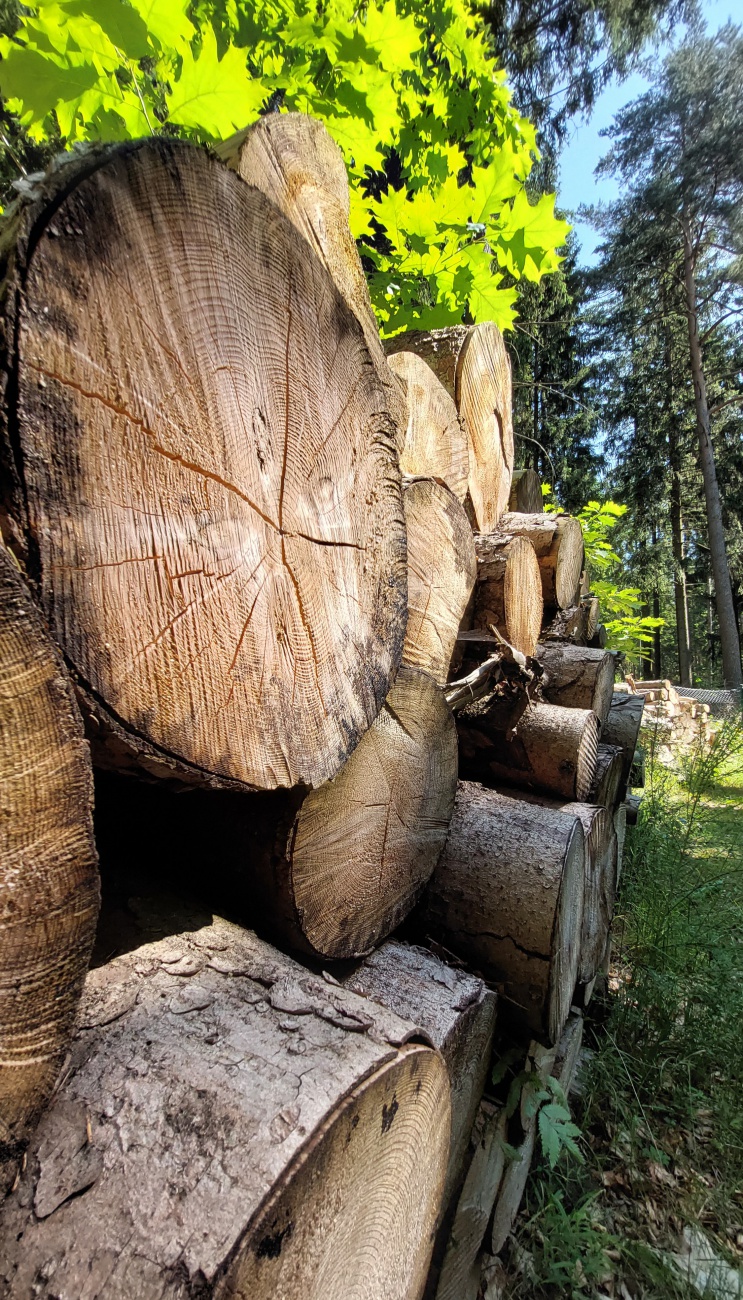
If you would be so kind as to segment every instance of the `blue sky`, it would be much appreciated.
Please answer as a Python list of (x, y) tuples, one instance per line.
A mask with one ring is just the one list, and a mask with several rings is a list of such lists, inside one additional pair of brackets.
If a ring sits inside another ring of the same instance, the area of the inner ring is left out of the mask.
[[(574, 127), (561, 155), (561, 174), (558, 189), (558, 205), (573, 213), (580, 204), (612, 199), (617, 195), (616, 185), (611, 179), (594, 177), (593, 172), (600, 159), (609, 147), (609, 141), (599, 135), (601, 129), (609, 126), (616, 112), (624, 105), (649, 88), (650, 80), (638, 72), (620, 84), (610, 84), (596, 102), (590, 121)], [(714, 32), (729, 19), (743, 24), (743, 0), (703, 0), (702, 11), (705, 17), (708, 32)], [(591, 265), (594, 260), (593, 253), (599, 238), (590, 226), (573, 219), (581, 244), (582, 251), (580, 261), (585, 265)]]

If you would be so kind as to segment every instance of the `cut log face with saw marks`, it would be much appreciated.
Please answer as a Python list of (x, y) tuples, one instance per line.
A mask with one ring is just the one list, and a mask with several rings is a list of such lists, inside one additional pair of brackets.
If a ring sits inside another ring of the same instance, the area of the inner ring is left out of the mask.
[(5, 397), (5, 438), (20, 451), (24, 487), (10, 504), (9, 532), (27, 539), (26, 560), (39, 584), (44, 611), (97, 722), (98, 759), (119, 762), (107, 735), (151, 767), (199, 782), (224, 781), (262, 789), (323, 783), (339, 769), (379, 711), (400, 660), (406, 613), (405, 537), (395, 422), (361, 328), (316, 255), (267, 198), (198, 148), (162, 139), (103, 150), (93, 172), (70, 181), (61, 198), (42, 197), (20, 217), (6, 278), (5, 329), (19, 340)]

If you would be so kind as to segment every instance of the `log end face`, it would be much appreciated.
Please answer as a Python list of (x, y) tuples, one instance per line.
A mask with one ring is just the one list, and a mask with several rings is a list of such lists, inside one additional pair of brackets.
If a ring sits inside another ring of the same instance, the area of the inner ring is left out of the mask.
[(534, 656), (541, 628), (543, 611), (542, 588), (539, 566), (533, 546), (526, 538), (516, 538), (509, 546), (504, 582), (504, 605), (506, 620), (505, 636), (509, 643), (528, 657)]
[(557, 553), (554, 578), (556, 603), (559, 609), (567, 609), (577, 602), (584, 560), (584, 548), (582, 530), (578, 520), (562, 515), (557, 522), (557, 539), (559, 546)]

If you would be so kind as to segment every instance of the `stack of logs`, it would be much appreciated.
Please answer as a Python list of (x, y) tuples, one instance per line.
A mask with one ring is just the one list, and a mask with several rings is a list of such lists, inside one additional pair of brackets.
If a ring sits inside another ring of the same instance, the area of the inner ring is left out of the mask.
[(712, 743), (712, 731), (710, 723), (710, 706), (691, 697), (680, 695), (668, 679), (658, 680), (636, 681), (628, 679), (633, 692), (644, 697), (643, 738), (658, 761), (672, 765), (676, 763), (678, 749), (687, 750), (708, 749)]
[(613, 691), (615, 667), (584, 572), (581, 527), (565, 514), (545, 514), (536, 472), (514, 470), (510, 361), (494, 324), (397, 336), (382, 348), (350, 226), (343, 157), (319, 123), (298, 115), (270, 114), (213, 153), (161, 138), (69, 155), (28, 183), (6, 220), (2, 249), (0, 655), (0, 929), (0, 1290), (12, 1297), (205, 1297), (476, 1300), (483, 1256), (501, 1251), (515, 1219), (536, 1140), (534, 1106), (503, 1107), (492, 1059), (568, 1088), (581, 1042), (583, 1007), (605, 960), (624, 835), (624, 804), (644, 701)]

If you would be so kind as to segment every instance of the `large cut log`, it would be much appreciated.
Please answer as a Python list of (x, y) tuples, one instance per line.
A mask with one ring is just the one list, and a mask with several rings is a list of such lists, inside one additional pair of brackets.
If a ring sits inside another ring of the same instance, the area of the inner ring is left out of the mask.
[(99, 899), (97, 864), (92, 822), (92, 771), (73, 690), (61, 659), (6, 548), (0, 547), (0, 1197), (13, 1179), (29, 1133), (50, 1096), (66, 1054), (94, 938)]
[(498, 529), (501, 534), (524, 537), (532, 543), (539, 562), (545, 607), (549, 609), (566, 609), (577, 602), (584, 552), (582, 532), (578, 521), (566, 515), (548, 514), (519, 514), (508, 512), (501, 518)]
[(619, 789), (620, 800), (625, 798), (643, 714), (645, 696), (619, 692), (614, 692), (608, 716), (602, 731), (602, 740), (606, 743), (620, 747), (623, 755), (622, 777)]
[(473, 608), (468, 620), (475, 629), (490, 629), (493, 625), (512, 647), (527, 656), (534, 656), (542, 623), (543, 604), (539, 565), (532, 545), (524, 538), (502, 538), (497, 534), (478, 534), (474, 537), (477, 560), (477, 579)]
[(584, 801), (591, 787), (595, 770), (599, 731), (598, 719), (592, 711), (538, 703), (527, 707), (514, 732), (500, 731), (490, 724), (486, 716), (472, 717), (470, 711), (457, 717), (462, 775), (489, 784), (506, 783), (572, 800)]
[(408, 619), (402, 659), (403, 664), (428, 671), (441, 686), (446, 682), (462, 619), (473, 591), (477, 570), (474, 542), (465, 510), (451, 490), (442, 483), (423, 478), (405, 482), (403, 498), (408, 541)]
[(64, 1083), (40, 1126), (16, 1190), (5, 1200), (0, 1231), (0, 1287), (7, 1295), (122, 1300), (248, 1299), (367, 1300), (419, 1295), (423, 1287), (446, 1166), (449, 1141), (449, 1086), (445, 1065), (409, 1022), (314, 975), (237, 927), (216, 919), (211, 926), (163, 939), (120, 957), (89, 975), (76, 1043)]
[(512, 418), (512, 390), (510, 361), (500, 332), (494, 324), (488, 322), (470, 328), (458, 326), (429, 333), (414, 331), (399, 335), (384, 344), (388, 354), (402, 350), (414, 352), (426, 362), (455, 399), (460, 418), (467, 434), (469, 450), (469, 499), (477, 529), (486, 532), (492, 531), (508, 505), (514, 454)]
[(6, 252), (3, 325), (7, 348), (1, 436), (7, 463), (4, 528), (37, 588), (52, 630), (76, 675), (98, 760), (122, 765), (126, 758), (194, 782), (236, 782), (248, 787), (317, 786), (335, 774), (379, 711), (400, 660), (406, 613), (405, 537), (395, 427), (388, 398), (358, 323), (320, 261), (290, 222), (260, 193), (199, 148), (163, 138), (103, 149), (62, 166), (17, 214)]
[(457, 363), (457, 407), (469, 441), (469, 497), (477, 529), (483, 533), (495, 529), (508, 506), (514, 455), (511, 366), (502, 335), (494, 323), (487, 322), (472, 327), (465, 339)]
[(597, 715), (601, 724), (605, 724), (612, 701), (615, 669), (614, 656), (609, 652), (587, 649), (568, 644), (544, 642), (537, 647), (536, 655), (545, 670), (546, 679), (543, 685), (543, 698), (551, 703), (573, 708), (590, 709)]
[(623, 762), (622, 750), (619, 746), (600, 743), (598, 746), (594, 778), (586, 800), (589, 804), (597, 804), (613, 810), (619, 800), (619, 791), (622, 778)]
[(537, 472), (531, 468), (514, 470), (508, 504), (508, 511), (513, 512), (530, 514), (543, 512), (543, 497), (540, 478)]
[(447, 844), (426, 894), (425, 924), (451, 950), (494, 981), (522, 1024), (526, 1023), (536, 1035), (557, 1042), (570, 1009), (580, 952), (585, 850), (583, 826), (575, 815), (527, 804), (469, 782), (460, 782)]
[(269, 113), (216, 147), (219, 157), (246, 182), (262, 191), (296, 227), (325, 267), (344, 299), (362, 326), (367, 346), (383, 386), (388, 390), (388, 401), (401, 437), (405, 427), (406, 415), (404, 393), (387, 366), (364, 271), (349, 225), (350, 197), (346, 165), (341, 150), (322, 123), (302, 113)]
[(458, 1180), (490, 1063), (495, 1022), (497, 997), (480, 979), (447, 964), (427, 949), (393, 940), (385, 944), (343, 981), (345, 987), (386, 1007), (424, 1029), (430, 1042), (441, 1053), (450, 1075), (452, 1115), (450, 1152), (442, 1206), (446, 1206)]
[(389, 357), (389, 367), (400, 380), (406, 394), (408, 415), (404, 441), (400, 454), (400, 466), (404, 475), (438, 478), (448, 486), (460, 502), (464, 502), (468, 491), (469, 457), (467, 438), (461, 425), (453, 399), (424, 360), (413, 352), (398, 352)]

